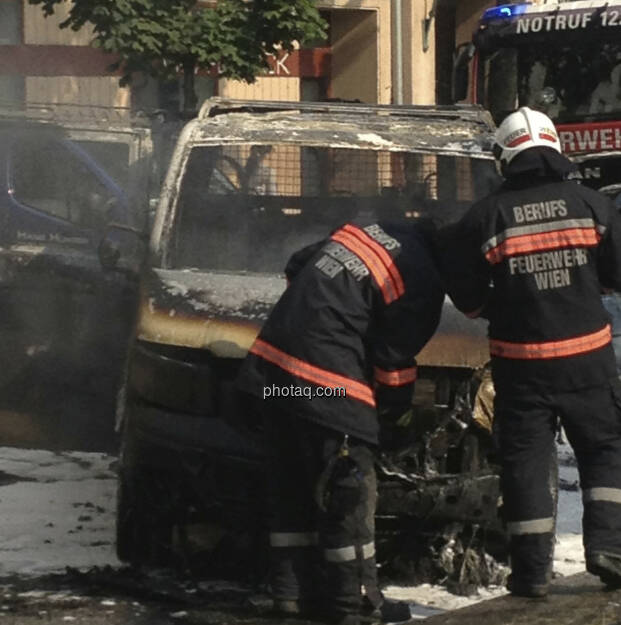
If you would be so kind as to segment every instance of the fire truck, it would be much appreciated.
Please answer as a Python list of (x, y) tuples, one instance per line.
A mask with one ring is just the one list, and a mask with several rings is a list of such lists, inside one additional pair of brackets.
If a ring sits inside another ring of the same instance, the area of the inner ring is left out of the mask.
[(615, 197), (621, 193), (621, 1), (590, 0), (584, 1), (506, 4), (487, 9), (480, 19), (471, 43), (457, 49), (454, 76), (454, 99), (480, 104), (489, 110), (497, 124), (517, 106), (527, 106), (543, 111), (555, 122), (565, 153), (580, 166), (574, 176), (581, 182)]

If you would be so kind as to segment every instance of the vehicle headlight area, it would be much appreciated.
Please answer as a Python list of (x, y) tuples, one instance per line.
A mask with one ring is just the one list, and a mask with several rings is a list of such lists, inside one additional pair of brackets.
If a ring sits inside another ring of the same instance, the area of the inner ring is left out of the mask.
[(143, 341), (139, 341), (134, 346), (129, 366), (128, 385), (129, 395), (132, 400), (140, 400), (154, 406), (182, 413), (207, 416), (215, 416), (218, 384), (213, 364), (209, 360), (206, 354), (191, 358), (193, 350)]

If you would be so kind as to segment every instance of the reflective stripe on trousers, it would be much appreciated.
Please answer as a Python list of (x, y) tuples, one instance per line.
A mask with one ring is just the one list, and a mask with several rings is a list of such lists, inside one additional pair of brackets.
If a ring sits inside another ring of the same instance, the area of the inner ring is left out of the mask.
[(318, 544), (318, 532), (273, 532), (269, 534), (270, 546), (279, 548), (315, 546)]
[(522, 521), (510, 522), (507, 525), (508, 532), (512, 535), (539, 534), (554, 532), (554, 519), (551, 517), (546, 518)]
[[(342, 548), (330, 549), (325, 549), (323, 553), (326, 561), (336, 563), (353, 561), (357, 558), (355, 546), (347, 546)], [(362, 558), (365, 560), (369, 559), (375, 556), (375, 546), (374, 541), (361, 546)]]
[(621, 489), (608, 487), (594, 487), (583, 491), (583, 502), (586, 503), (598, 501), (616, 503), (621, 504)]

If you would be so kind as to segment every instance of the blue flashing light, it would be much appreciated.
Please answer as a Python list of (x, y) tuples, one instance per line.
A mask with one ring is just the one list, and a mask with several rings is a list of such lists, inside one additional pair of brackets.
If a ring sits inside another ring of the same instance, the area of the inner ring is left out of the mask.
[(511, 18), (524, 13), (531, 3), (525, 3), (523, 4), (508, 4), (490, 8), (485, 11), (482, 17), (482, 21), (486, 21), (494, 19)]

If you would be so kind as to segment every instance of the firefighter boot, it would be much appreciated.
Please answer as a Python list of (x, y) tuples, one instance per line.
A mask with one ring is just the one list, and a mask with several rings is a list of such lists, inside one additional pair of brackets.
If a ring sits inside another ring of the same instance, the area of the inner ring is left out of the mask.
[(406, 602), (387, 599), (380, 594), (380, 598), (379, 605), (373, 605), (366, 596), (363, 600), (363, 606), (361, 612), (364, 621), (365, 618), (374, 620), (379, 623), (400, 623), (412, 619), (410, 607)]
[(324, 620), (326, 613), (322, 600), (317, 597), (312, 600), (304, 599), (297, 600), (289, 599), (274, 599), (272, 608), (269, 613), (270, 616), (277, 618), (289, 619), (316, 620)]
[(382, 621), (381, 616), (379, 612), (374, 611), (366, 614), (354, 613), (334, 613), (325, 621), (330, 625), (381, 625)]
[(408, 621), (412, 618), (410, 607), (406, 602), (401, 601), (387, 600), (385, 599), (380, 607), (381, 623), (396, 623)]
[(586, 559), (586, 565), (587, 571), (599, 577), (600, 579), (608, 588), (613, 589), (621, 588), (621, 556), (613, 554), (598, 552), (593, 552), (588, 555)]
[(512, 572), (507, 581), (507, 588), (512, 595), (533, 598), (543, 598), (547, 596), (552, 570), (552, 535), (548, 533), (535, 534), (515, 535), (511, 537), (510, 551)]
[(276, 616), (280, 616), (284, 618), (289, 617), (295, 617), (300, 615), (302, 610), (301, 611), (300, 603), (296, 600), (291, 600), (275, 599), (273, 606), (273, 614)]
[(547, 596), (548, 592), (548, 583), (540, 584), (536, 584), (513, 577), (513, 575), (509, 575), (507, 582), (507, 588), (512, 595), (516, 596), (534, 598), (543, 598)]

